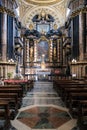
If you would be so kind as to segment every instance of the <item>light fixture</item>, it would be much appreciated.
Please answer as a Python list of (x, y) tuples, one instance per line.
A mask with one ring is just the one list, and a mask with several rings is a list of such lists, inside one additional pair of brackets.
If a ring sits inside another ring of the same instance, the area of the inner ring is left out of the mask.
[(72, 63), (76, 63), (78, 61), (76, 59), (72, 59)]
[(14, 60), (13, 59), (9, 59), (8, 62), (10, 63), (14, 63)]

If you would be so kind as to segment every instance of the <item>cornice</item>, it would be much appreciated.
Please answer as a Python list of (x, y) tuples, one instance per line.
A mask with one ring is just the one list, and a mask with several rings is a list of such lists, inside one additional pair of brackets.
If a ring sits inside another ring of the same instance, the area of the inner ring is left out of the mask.
[(2, 13), (6, 13), (11, 16), (14, 17), (15, 16), (14, 12), (9, 9), (6, 8), (1, 6), (0, 9), (1, 14)]
[(42, 0), (44, 1), (40, 0), (25, 0), (26, 2), (32, 4), (42, 6), (46, 6), (55, 4), (61, 1), (62, 0)]
[(80, 8), (72, 12), (71, 16), (70, 17), (72, 18), (78, 15), (79, 15), (80, 12), (86, 13), (87, 12), (87, 8), (85, 7), (81, 8)]
[(5, 8), (1, 6), (0, 8), (0, 12), (3, 13), (7, 12), (6, 11)]

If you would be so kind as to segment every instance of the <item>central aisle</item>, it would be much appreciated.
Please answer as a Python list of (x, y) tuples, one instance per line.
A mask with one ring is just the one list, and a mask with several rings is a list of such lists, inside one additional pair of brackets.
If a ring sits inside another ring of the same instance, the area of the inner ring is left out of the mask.
[(58, 95), (53, 88), (53, 82), (35, 82), (34, 85), (34, 89), (32, 89), (32, 91), (27, 93), (26, 97), (23, 99), (23, 103), (22, 107), (33, 105), (58, 105), (63, 106), (64, 105), (60, 98), (59, 96), (58, 98)]
[(21, 109), (20, 109), (18, 114), (14, 121), (12, 121), (12, 125), (18, 130), (31, 130), (35, 129), (37, 130), (44, 129), (51, 130), (49, 129), (58, 130), (70, 130), (75, 126), (76, 122), (76, 120), (72, 119), (68, 111), (69, 110), (65, 108), (64, 104), (61, 99), (53, 88), (53, 82), (42, 82), (37, 81), (39, 82), (34, 82), (34, 87), (29, 93), (28, 91), (26, 95), (23, 99), (23, 103)]

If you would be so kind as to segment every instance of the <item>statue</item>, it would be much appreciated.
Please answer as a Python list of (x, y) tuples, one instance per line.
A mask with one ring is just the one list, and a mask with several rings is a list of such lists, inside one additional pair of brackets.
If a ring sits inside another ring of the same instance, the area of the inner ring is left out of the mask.
[(54, 30), (57, 30), (57, 24), (54, 24)]
[(33, 30), (33, 24), (30, 24), (29, 27), (30, 30)]

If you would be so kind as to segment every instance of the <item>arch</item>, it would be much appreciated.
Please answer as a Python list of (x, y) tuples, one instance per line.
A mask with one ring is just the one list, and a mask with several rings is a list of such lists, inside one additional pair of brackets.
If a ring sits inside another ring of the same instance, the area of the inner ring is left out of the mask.
[(42, 5), (46, 5), (50, 4), (48, 5), (55, 4), (57, 4), (55, 3), (62, 1), (60, 0), (43, 0), (45, 1), (39, 0), (32, 0), (28, 1), (30, 0), (25, 0), (25, 1), (35, 5), (39, 5), (37, 4)]
[[(37, 6), (35, 7), (30, 8), (32, 9), (27, 10), (27, 12), (22, 19), (22, 23), (26, 26), (28, 25), (29, 27), (29, 23), (32, 23), (32, 20), (34, 16), (40, 13), (42, 9), (45, 9), (46, 13), (50, 14), (51, 16), (53, 13), (53, 16), (58, 26), (61, 24), (63, 24), (61, 25), (65, 24), (60, 22), (61, 20), (60, 20), (63, 16), (61, 14), (56, 8), (52, 7), (41, 6)], [(63, 19), (62, 21), (63, 22)]]

